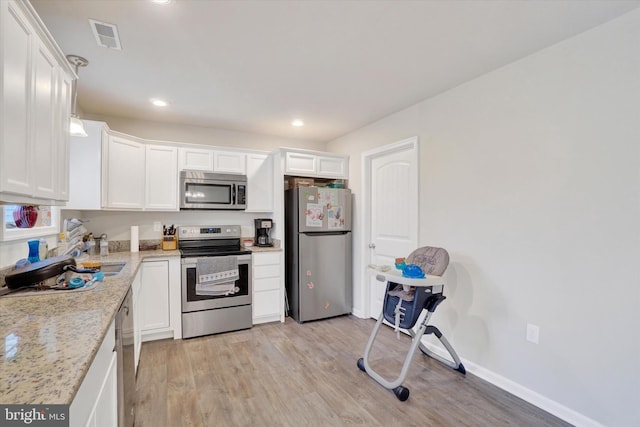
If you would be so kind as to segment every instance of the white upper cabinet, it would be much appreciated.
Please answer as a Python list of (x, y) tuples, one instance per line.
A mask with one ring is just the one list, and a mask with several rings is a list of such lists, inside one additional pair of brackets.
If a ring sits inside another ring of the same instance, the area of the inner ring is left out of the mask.
[(246, 155), (247, 179), (247, 202), (246, 211), (251, 212), (269, 212), (273, 211), (274, 203), (274, 186), (273, 163), (273, 157), (266, 154), (250, 153)]
[(212, 149), (208, 149), (185, 147), (180, 147), (178, 151), (179, 153), (179, 170), (194, 170), (208, 172), (213, 172), (214, 168), (214, 153)]
[(240, 174), (246, 174), (246, 153), (239, 151), (227, 151), (195, 147), (179, 147), (179, 170), (193, 170), (197, 171), (221, 173)]
[(55, 60), (42, 43), (38, 42), (36, 46), (33, 67), (34, 76), (32, 125), (33, 135), (33, 151), (38, 154), (33, 156), (34, 164), (34, 196), (39, 198), (56, 199), (57, 172), (56, 167), (57, 163), (56, 148), (55, 121), (51, 119), (55, 116), (57, 76)]
[(214, 172), (219, 173), (242, 174), (246, 174), (246, 153), (229, 151), (214, 151)]
[(0, 2), (0, 64), (2, 81), (0, 85), (0, 200), (9, 203), (60, 204), (68, 198), (68, 132), (70, 108), (71, 85), (73, 73), (66, 59), (46, 30), (28, 2), (22, 1), (5, 0)]
[(349, 160), (348, 156), (335, 155), (328, 153), (316, 152), (304, 150), (298, 150), (284, 149), (285, 168), (284, 173), (287, 175), (316, 177), (321, 178), (333, 178), (348, 179), (348, 164)]
[(143, 209), (145, 202), (145, 145), (122, 134), (109, 133), (107, 144), (103, 144), (103, 172), (102, 181), (103, 189), (102, 194), (103, 198), (102, 202), (103, 208), (122, 209)]
[(323, 156), (317, 156), (316, 162), (317, 168), (317, 177), (338, 178), (348, 178), (348, 158), (343, 157)]
[(86, 210), (98, 210), (102, 208), (101, 197), (102, 144), (102, 140), (107, 141), (106, 123), (102, 122), (83, 120), (83, 124), (88, 137), (79, 137), (71, 136), (70, 141), (70, 163), (74, 166), (69, 171), (69, 199), (65, 209)]
[(172, 146), (146, 145), (145, 170), (146, 168), (145, 193), (145, 208), (151, 210), (178, 210), (178, 148)]
[(56, 101), (58, 105), (57, 112), (57, 119), (55, 123), (57, 127), (55, 133), (58, 140), (56, 147), (58, 148), (57, 152), (58, 178), (58, 189), (59, 199), (64, 201), (69, 200), (70, 192), (69, 188), (70, 184), (70, 151), (70, 137), (69, 126), (71, 114), (72, 90), (73, 78), (61, 69), (58, 69), (58, 89)]

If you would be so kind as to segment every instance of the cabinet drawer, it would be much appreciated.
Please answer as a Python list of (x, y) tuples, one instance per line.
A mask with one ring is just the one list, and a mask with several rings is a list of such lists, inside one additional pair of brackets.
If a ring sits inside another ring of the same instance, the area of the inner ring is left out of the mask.
[(254, 254), (253, 259), (253, 265), (256, 266), (280, 264), (280, 260), (281, 254), (280, 252), (273, 252), (269, 253), (264, 253)]
[(254, 266), (253, 272), (253, 276), (254, 280), (256, 279), (269, 278), (276, 277), (276, 278), (280, 276), (280, 265), (266, 265), (264, 266)]
[(271, 278), (266, 278), (254, 280), (253, 285), (253, 289), (254, 293), (257, 292), (275, 290), (280, 290), (280, 277), (273, 277)]

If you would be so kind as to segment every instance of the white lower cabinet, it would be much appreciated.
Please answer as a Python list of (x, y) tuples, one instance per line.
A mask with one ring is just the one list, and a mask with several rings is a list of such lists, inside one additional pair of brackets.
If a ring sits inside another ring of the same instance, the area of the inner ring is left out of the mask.
[(141, 327), (143, 335), (147, 332), (169, 327), (170, 320), (169, 305), (169, 285), (168, 276), (169, 270), (168, 261), (145, 261), (142, 265), (141, 315)]
[(99, 426), (112, 427), (117, 425), (118, 418), (117, 403), (117, 354), (114, 350), (115, 342), (115, 325), (113, 321), (103, 341), (71, 405), (69, 411), (69, 423), (70, 427)]
[(141, 288), (137, 313), (140, 315), (140, 325), (141, 341), (147, 341), (168, 338), (181, 338), (181, 310), (180, 277), (180, 261), (178, 257), (173, 258), (145, 260), (140, 267)]
[(284, 293), (282, 267), (282, 252), (254, 252), (252, 263), (253, 289), (253, 300), (252, 304), (253, 314), (253, 323), (255, 324), (276, 321), (284, 321)]

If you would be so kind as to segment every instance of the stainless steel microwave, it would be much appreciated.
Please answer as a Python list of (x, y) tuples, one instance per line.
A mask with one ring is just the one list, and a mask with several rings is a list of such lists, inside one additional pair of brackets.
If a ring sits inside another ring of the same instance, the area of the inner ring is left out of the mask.
[(246, 207), (246, 192), (247, 178), (243, 175), (223, 174), (211, 173), (196, 171), (180, 171), (180, 209), (219, 210), (223, 209), (232, 210), (244, 210)]

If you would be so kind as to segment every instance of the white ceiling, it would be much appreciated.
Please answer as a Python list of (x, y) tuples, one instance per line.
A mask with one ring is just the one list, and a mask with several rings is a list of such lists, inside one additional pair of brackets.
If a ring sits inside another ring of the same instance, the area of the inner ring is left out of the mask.
[[(640, 6), (637, 0), (584, 0), (336, 1), (232, 1), (174, 0), (165, 7), (145, 0), (34, 0), (30, 1), (66, 54), (77, 54), (90, 60), (89, 66), (79, 71), (78, 105), (83, 112), (202, 126), (318, 141), (328, 141), (504, 65), (605, 22)], [(89, 26), (89, 18), (118, 25), (123, 51), (98, 47)], [(161, 110), (149, 103), (151, 97), (165, 98), (171, 105)], [(294, 129), (289, 123), (295, 118), (302, 118), (307, 126)]]

